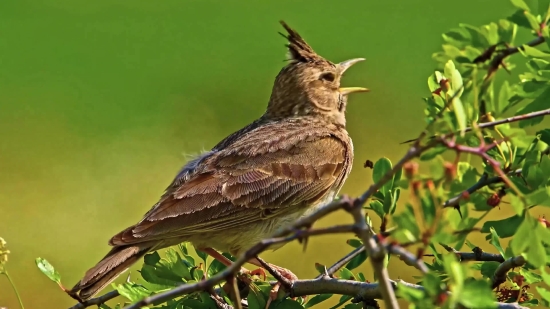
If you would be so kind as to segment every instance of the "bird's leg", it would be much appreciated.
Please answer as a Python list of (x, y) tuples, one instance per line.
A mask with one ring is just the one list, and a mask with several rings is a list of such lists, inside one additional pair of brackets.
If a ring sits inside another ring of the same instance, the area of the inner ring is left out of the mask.
[[(201, 248), (197, 250), (199, 250), (205, 253), (206, 253), (226, 266), (230, 266), (233, 262), (227, 258), (217, 251), (211, 248)], [(242, 266), (240, 272), (243, 274), (247, 274), (252, 276), (255, 275), (263, 275), (265, 281), (266, 275), (264, 270), (262, 269), (251, 271), (243, 267)], [(239, 278), (242, 280), (248, 285), (252, 282), (247, 278)]]
[(248, 261), (251, 264), (261, 267), (265, 268), (270, 274), (274, 276), (278, 283), (274, 285), (270, 292), (270, 296), (268, 300), (265, 308), (268, 308), (272, 301), (276, 299), (281, 285), (283, 285), (289, 292), (293, 281), (298, 280), (298, 277), (289, 270), (266, 262), (262, 259), (257, 256), (256, 257)]

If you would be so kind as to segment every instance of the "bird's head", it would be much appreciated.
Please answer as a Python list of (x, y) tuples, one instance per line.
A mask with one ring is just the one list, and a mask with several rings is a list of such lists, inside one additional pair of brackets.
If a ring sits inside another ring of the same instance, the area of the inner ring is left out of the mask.
[(365, 59), (361, 58), (352, 59), (338, 63), (334, 63), (321, 57), (308, 45), (300, 35), (281, 20), (281, 23), (288, 33), (287, 35), (282, 34), (288, 41), (287, 45), (289, 53), (289, 64), (283, 68), (276, 78), (266, 113), (268, 117), (279, 118), (299, 117), (312, 115), (322, 117), (335, 124), (345, 126), (345, 112), (347, 101), (347, 95), (351, 93), (369, 91), (365, 88), (358, 87), (340, 88), (340, 81), (345, 71), (354, 64)]

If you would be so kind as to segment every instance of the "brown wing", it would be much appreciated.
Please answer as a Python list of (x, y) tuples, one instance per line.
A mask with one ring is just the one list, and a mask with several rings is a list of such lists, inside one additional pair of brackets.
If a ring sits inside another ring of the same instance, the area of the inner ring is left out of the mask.
[(319, 131), (315, 134), (304, 134), (297, 130), (285, 130), (278, 132), (272, 128), (261, 128), (236, 141), (224, 149), (216, 152), (199, 163), (196, 173), (191, 175), (184, 183), (171, 187), (155, 207), (148, 212), (142, 221), (111, 238), (111, 245), (122, 245), (152, 240), (186, 236), (201, 233), (225, 230), (249, 224), (289, 210), (292, 207), (305, 207), (324, 197), (337, 182), (339, 187), (350, 167), (348, 150), (341, 139)]

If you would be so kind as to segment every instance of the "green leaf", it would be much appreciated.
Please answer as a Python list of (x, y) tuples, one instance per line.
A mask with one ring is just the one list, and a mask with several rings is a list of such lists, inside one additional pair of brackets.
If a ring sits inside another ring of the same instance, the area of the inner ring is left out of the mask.
[(439, 294), (442, 290), (442, 282), (440, 277), (433, 273), (427, 273), (422, 280), (422, 285), (428, 294), (434, 296)]
[(207, 262), (208, 254), (202, 251), (198, 250), (196, 250), (197, 255), (203, 260), (206, 265)]
[(492, 290), (487, 281), (483, 280), (468, 280), (464, 285), (462, 290), (458, 297), (461, 304), (468, 308), (497, 308), (496, 300), (493, 294)]
[(436, 207), (440, 207), (440, 205), (435, 205), (433, 200), (437, 197), (432, 197), (431, 193), (430, 192), (426, 190), (420, 199), (422, 210), (422, 214), (426, 224), (431, 225), (436, 215)]
[(490, 243), (494, 246), (503, 257), (506, 258), (505, 252), (504, 251), (501, 246), (498, 234), (493, 227), (490, 228), (491, 238)]
[(396, 208), (397, 210), (397, 201), (399, 200), (401, 189), (399, 188), (397, 188), (390, 192), (390, 193), (392, 197), (392, 204), (390, 208), (390, 214), (394, 215)]
[(352, 272), (348, 269), (344, 267), (345, 268), (340, 269), (339, 272), (339, 277), (343, 279), (350, 280), (356, 279)]
[(159, 262), (160, 262), (161, 258), (158, 252), (156, 251), (154, 251), (154, 252), (146, 254), (144, 257), (144, 262), (146, 265), (150, 265), (153, 266)]
[(444, 175), (444, 159), (439, 155), (437, 155), (434, 160), (430, 162), (429, 166), (432, 179), (437, 180), (441, 179)]
[(496, 269), (500, 266), (500, 263), (492, 261), (488, 261), (490, 262), (485, 262), (481, 263), (481, 267), (480, 271), (484, 278), (492, 278), (495, 273)]
[(413, 242), (417, 240), (420, 234), (420, 228), (418, 227), (418, 223), (415, 217), (413, 208), (410, 204), (406, 204), (404, 212), (394, 216), (394, 221), (399, 228), (396, 232), (395, 236), (398, 241), (402, 243), (409, 242)]
[(510, 197), (510, 203), (513, 209), (517, 215), (521, 215), (525, 209), (525, 206), (521, 199), (515, 195), (511, 194)]
[(45, 259), (38, 257), (40, 258), (36, 258), (35, 262), (40, 271), (44, 274), (51, 280), (57, 283), (57, 284), (61, 284), (60, 281), (60, 275), (49, 262)]
[(550, 291), (545, 288), (538, 286), (535, 287), (538, 293), (545, 301), (550, 302)]
[(375, 201), (370, 202), (370, 208), (374, 210), (377, 215), (381, 218), (383, 218), (385, 214), (383, 203), (378, 200), (373, 200)]
[(269, 291), (271, 290), (271, 286), (268, 284), (257, 284), (253, 283), (251, 287), (247, 298), (248, 302), (248, 309), (264, 309), (266, 306)]
[(392, 209), (392, 205), (394, 205), (394, 204), (391, 192), (387, 192), (384, 196), (383, 209), (385, 214), (390, 214), (390, 213)]
[(393, 185), (392, 189), (398, 188), (399, 186), (398, 184), (402, 177), (403, 169), (401, 168), (402, 169), (398, 169), (396, 173), (394, 174), (393, 181)]
[(542, 279), (543, 279), (544, 283), (547, 283), (545, 284), (550, 285), (550, 274), (546, 273), (545, 268), (546, 267), (542, 267), (538, 270), (540, 270), (540, 274)]
[(486, 221), (481, 228), (481, 232), (485, 233), (489, 233), (492, 226), (497, 233), (501, 238), (505, 238), (513, 236), (516, 232), (516, 231), (523, 220), (523, 216), (517, 216), (517, 215), (502, 220), (492, 221)]
[(177, 276), (170, 272), (165, 272), (154, 267), (150, 265), (144, 264), (139, 272), (144, 280), (147, 282), (158, 285), (166, 287), (173, 287), (177, 286), (181, 284), (185, 281)]
[(318, 294), (313, 297), (305, 304), (304, 308), (306, 308), (306, 309), (318, 304), (328, 299), (334, 295), (332, 294)]
[(431, 148), (423, 153), (420, 157), (421, 162), (422, 161), (425, 161), (430, 160), (434, 158), (438, 155), (441, 154), (447, 150), (447, 148), (443, 146), (437, 146), (433, 148)]
[(425, 292), (422, 290), (413, 288), (406, 285), (398, 281), (397, 284), (397, 295), (402, 298), (410, 302), (415, 302), (420, 300), (424, 298), (424, 296)]
[[(387, 173), (392, 169), (392, 165), (391, 161), (387, 158), (384, 157), (380, 159), (374, 164), (373, 171), (373, 181), (376, 183), (380, 181), (386, 173)], [(389, 192), (393, 186), (393, 179), (391, 179), (385, 183), (381, 188), (380, 190), (384, 195), (385, 196), (387, 192)]]
[(325, 274), (326, 269), (329, 269), (324, 265), (319, 263), (315, 263), (314, 265), (317, 271), (321, 274)]
[(132, 302), (136, 302), (141, 300), (146, 297), (151, 295), (151, 292), (144, 287), (134, 283), (126, 282), (122, 284), (112, 284), (113, 288), (117, 290), (119, 294), (128, 299)]
[(545, 143), (550, 146), (550, 129), (544, 129), (542, 130), (537, 132), (536, 135), (539, 136), (540, 140), (544, 142)]
[(536, 48), (531, 47), (527, 45), (524, 45), (522, 46), (525, 54), (532, 57), (541, 58), (546, 58), (550, 57), (550, 53), (547, 53), (540, 50)]
[(547, 177), (543, 174), (541, 169), (536, 165), (532, 165), (527, 167), (526, 171), (524, 172), (524, 176), (526, 181), (531, 188), (538, 188), (542, 185), (544, 185), (547, 181)]
[(461, 264), (457, 261), (457, 257), (453, 254), (443, 255), (443, 261), (444, 267), (453, 283), (455, 284), (455, 292), (460, 293), (466, 277), (465, 271)]
[(550, 206), (550, 187), (543, 187), (533, 192), (527, 196), (530, 206), (533, 205)]
[(521, 268), (519, 271), (520, 273), (524, 278), (527, 284), (535, 284), (543, 281), (542, 276), (532, 271), (530, 271), (524, 268)]
[(510, 245), (514, 254), (518, 255), (524, 252), (529, 245), (528, 239), (532, 236), (531, 234), (534, 229), (529, 218), (524, 219), (517, 229), (513, 239), (511, 240)]
[(358, 239), (352, 238), (347, 240), (347, 244), (355, 248), (357, 248), (363, 245), (362, 241)]
[(546, 251), (543, 242), (547, 232), (545, 227), (542, 227), (537, 221), (530, 217), (527, 217), (519, 227), (515, 235), (510, 244), (511, 249), (515, 255), (523, 254), (527, 261), (536, 268), (540, 267), (546, 263)]
[(522, 0), (511, 0), (512, 5), (513, 5), (518, 8), (523, 10), (528, 11), (530, 10), (527, 4)]
[(356, 268), (362, 264), (367, 258), (367, 254), (366, 251), (363, 251), (348, 262), (348, 264), (344, 267), (350, 270), (352, 270)]
[(461, 100), (457, 97), (452, 100), (452, 104), (453, 110), (457, 119), (459, 127), (461, 134), (464, 134), (465, 130), (467, 126), (467, 119), (464, 107)]
[(511, 16), (507, 17), (507, 20), (519, 26), (524, 28), (531, 29), (531, 25), (523, 10), (519, 10), (515, 11)]

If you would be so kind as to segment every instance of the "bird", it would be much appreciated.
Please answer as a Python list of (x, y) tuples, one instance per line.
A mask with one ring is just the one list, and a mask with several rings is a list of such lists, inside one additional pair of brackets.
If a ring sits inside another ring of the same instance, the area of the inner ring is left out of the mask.
[[(135, 224), (114, 235), (108, 243), (113, 248), (93, 267), (88, 270), (81, 279), (68, 293), (80, 302), (87, 301), (149, 252), (186, 242), (228, 266), (232, 263), (219, 251), (237, 256), (277, 231), (332, 201), (337, 195), (351, 171), (353, 160), (353, 143), (346, 129), (346, 109), (349, 93), (369, 91), (362, 87), (340, 87), (341, 78), (347, 69), (365, 58), (355, 58), (338, 63), (334, 63), (317, 54), (297, 32), (281, 21), (287, 34), (279, 33), (287, 40), (288, 62), (276, 76), (265, 113), (245, 127), (229, 135), (212, 148), (189, 161), (177, 174), (157, 203)], [(271, 264), (286, 277), (296, 278), (290, 270)], [(249, 263), (262, 267), (256, 258)], [(269, 248), (275, 250), (283, 245)]]

